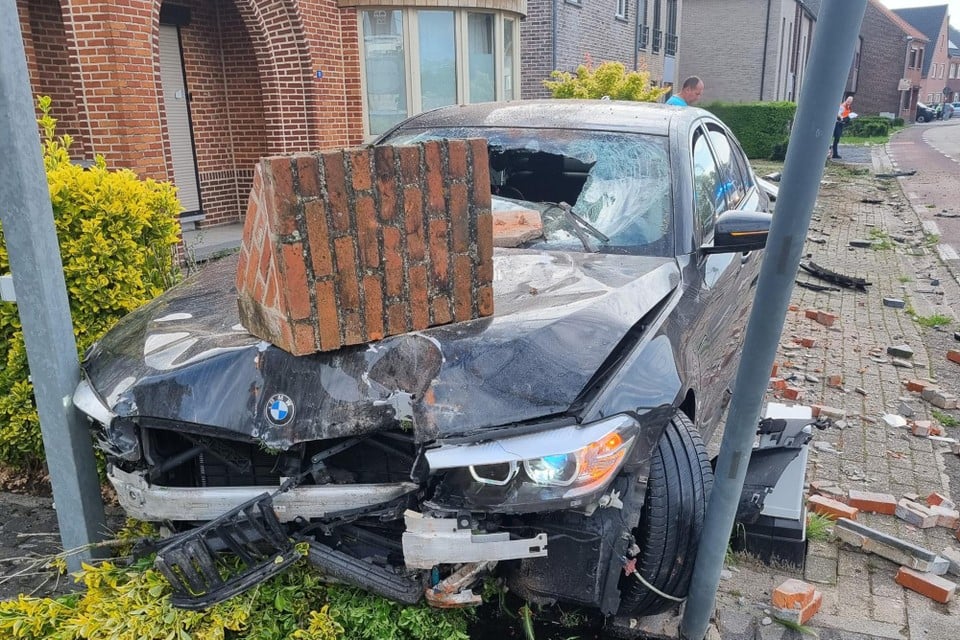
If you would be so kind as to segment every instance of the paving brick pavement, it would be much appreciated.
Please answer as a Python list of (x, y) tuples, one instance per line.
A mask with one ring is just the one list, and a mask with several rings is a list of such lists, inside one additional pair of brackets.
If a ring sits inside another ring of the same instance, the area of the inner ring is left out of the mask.
[[(896, 180), (874, 177), (891, 169), (884, 147), (874, 147), (868, 164), (828, 163), (806, 245), (807, 256), (818, 264), (839, 273), (863, 277), (872, 283), (865, 292), (848, 289), (821, 293), (797, 287), (791, 300), (800, 310), (788, 313), (777, 359), (782, 377), (792, 377), (790, 384), (804, 390), (804, 404), (819, 403), (846, 412), (840, 426), (815, 432), (806, 482), (829, 480), (843, 489), (926, 496), (935, 491), (960, 498), (960, 486), (951, 487), (945, 465), (956, 463), (948, 445), (913, 436), (907, 428), (891, 428), (882, 421), (883, 414), (913, 412), (913, 419), (935, 419), (929, 404), (905, 389), (906, 380), (934, 376), (933, 360), (944, 356), (925, 347), (922, 327), (910, 316), (953, 315), (948, 300), (960, 300), (960, 288), (936, 256), (933, 239), (926, 238), (916, 213), (910, 207)], [(940, 604), (905, 589), (894, 582), (899, 565), (835, 541), (811, 541), (803, 574), (785, 568), (773, 569), (744, 558), (731, 565), (732, 575), (721, 583), (717, 608), (722, 638), (776, 638), (800, 636), (769, 620), (771, 590), (786, 578), (801, 577), (815, 584), (825, 597), (821, 611), (806, 625), (818, 631), (820, 638), (906, 638), (911, 640), (960, 637), (960, 603)], [(891, 515), (860, 513), (857, 521), (938, 552), (947, 546), (960, 547), (953, 533), (942, 527), (920, 530)], [(886, 347), (905, 344), (914, 351), (910, 368), (895, 366)], [(805, 316), (806, 309), (817, 309), (838, 315), (834, 325), (828, 328)], [(883, 305), (883, 297), (903, 298), (907, 306), (901, 310)], [(794, 343), (793, 337), (814, 337), (816, 345), (807, 349)], [(873, 248), (852, 248), (850, 240), (872, 240)], [(956, 379), (939, 381), (952, 393), (960, 392)], [(842, 375), (841, 387), (828, 386), (829, 376)], [(828, 285), (801, 272), (797, 280)], [(950, 428), (946, 435), (960, 437), (960, 429)], [(931, 277), (941, 279), (942, 286), (930, 286)], [(767, 398), (780, 401), (771, 391)]]

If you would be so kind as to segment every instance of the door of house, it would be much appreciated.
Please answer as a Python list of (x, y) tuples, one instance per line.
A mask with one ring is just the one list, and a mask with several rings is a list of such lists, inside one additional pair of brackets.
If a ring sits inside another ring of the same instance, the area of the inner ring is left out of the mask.
[(180, 202), (184, 210), (181, 218), (186, 220), (195, 221), (202, 217), (198, 175), (190, 117), (189, 96), (185, 81), (180, 43), (179, 26), (161, 23), (160, 28), (160, 61), (162, 90), (167, 122), (168, 140), (172, 155), (174, 173), (173, 181), (178, 189)]

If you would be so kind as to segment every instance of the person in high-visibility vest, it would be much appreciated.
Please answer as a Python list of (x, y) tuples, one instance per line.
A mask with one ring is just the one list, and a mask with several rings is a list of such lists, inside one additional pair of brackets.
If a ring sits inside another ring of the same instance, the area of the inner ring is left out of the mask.
[(849, 123), (851, 118), (853, 97), (849, 95), (840, 105), (834, 130), (833, 135), (832, 158), (837, 159), (841, 159), (838, 149), (838, 145), (845, 125)]

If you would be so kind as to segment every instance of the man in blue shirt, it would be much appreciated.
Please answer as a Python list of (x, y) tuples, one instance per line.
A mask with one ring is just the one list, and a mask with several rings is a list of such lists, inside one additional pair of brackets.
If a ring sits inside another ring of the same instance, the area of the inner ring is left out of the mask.
[(700, 98), (704, 89), (704, 85), (701, 79), (696, 76), (691, 76), (684, 81), (679, 93), (672, 95), (665, 103), (669, 105), (684, 107), (695, 104)]

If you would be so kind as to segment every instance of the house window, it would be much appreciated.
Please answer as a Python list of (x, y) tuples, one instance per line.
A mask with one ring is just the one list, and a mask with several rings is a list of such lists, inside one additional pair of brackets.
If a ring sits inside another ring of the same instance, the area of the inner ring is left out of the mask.
[(617, 0), (616, 7), (616, 12), (615, 17), (622, 19), (626, 19), (627, 7), (627, 0)]
[(922, 49), (918, 49), (918, 54), (916, 67), (914, 68), (922, 68), (923, 64), (924, 49), (920, 48)]
[(519, 93), (519, 57), (516, 46), (519, 41), (519, 22), (515, 14), (494, 11), (486, 12), (451, 9), (422, 9), (407, 8), (362, 10), (357, 13), (360, 21), (365, 133), (369, 136), (379, 135), (408, 116), (433, 108), (454, 104), (514, 99)]
[(944, 77), (945, 67), (945, 62), (944, 64), (940, 64), (939, 71), (939, 75), (938, 77), (942, 79)]
[(918, 49), (911, 48), (910, 52), (908, 68), (917, 68), (917, 57)]
[(637, 39), (637, 48), (644, 51), (647, 47), (649, 42), (649, 26), (647, 23), (647, 0), (638, 0), (638, 18), (639, 16)]
[(678, 5), (677, 0), (667, 0), (667, 20), (665, 42), (665, 55), (671, 56), (675, 56), (677, 52), (678, 38), (677, 30), (678, 10)]
[(948, 74), (949, 79), (953, 79), (956, 78), (956, 69), (957, 65), (953, 63), (951, 63), (949, 69), (949, 76)]
[(661, 0), (654, 0), (653, 11), (653, 33), (652, 52), (657, 53), (661, 49), (663, 33), (660, 28), (661, 24)]

